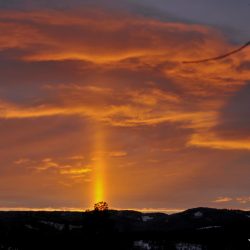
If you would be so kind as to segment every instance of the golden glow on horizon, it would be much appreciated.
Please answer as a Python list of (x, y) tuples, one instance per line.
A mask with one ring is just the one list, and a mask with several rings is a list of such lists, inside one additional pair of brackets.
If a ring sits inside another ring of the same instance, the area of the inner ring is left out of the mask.
[[(102, 201), (104, 197), (104, 188), (103, 183), (102, 176), (100, 176), (97, 172), (97, 176), (95, 180), (95, 203)], [(99, 168), (103, 167), (99, 165), (98, 168)], [(99, 170), (100, 169), (96, 170), (99, 171)]]
[(104, 150), (105, 152), (104, 132), (101, 126), (96, 126), (96, 133), (94, 143), (95, 141), (95, 152), (94, 159), (95, 163), (94, 174), (94, 203), (101, 202), (99, 201), (104, 201), (105, 195), (104, 189), (105, 183), (104, 178), (105, 180), (105, 161)]
[[(0, 211), (33, 211), (37, 212), (38, 211), (53, 212), (57, 211), (58, 212), (83, 212), (90, 209), (90, 210), (93, 208), (73, 208), (69, 207), (55, 208), (51, 207), (39, 208), (19, 207), (2, 207), (1, 206)], [(172, 213), (176, 213), (181, 212), (186, 210), (184, 209), (175, 209), (155, 208), (119, 208), (115, 207), (110, 209), (121, 211), (125, 211), (129, 210), (132, 211), (136, 211), (144, 213), (148, 213), (159, 212), (170, 214)], [(240, 209), (242, 210), (249, 211), (249, 209)]]

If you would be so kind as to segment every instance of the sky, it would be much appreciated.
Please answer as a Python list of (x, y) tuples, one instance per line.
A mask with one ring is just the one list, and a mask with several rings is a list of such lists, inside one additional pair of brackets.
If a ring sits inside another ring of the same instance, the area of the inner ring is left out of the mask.
[(90, 207), (96, 202), (106, 200), (112, 208), (131, 209), (147, 209), (173, 211), (202, 206), (225, 208), (250, 209), (250, 108), (250, 47), (246, 48), (238, 53), (224, 59), (198, 64), (184, 64), (183, 61), (200, 60), (217, 56), (238, 48), (250, 39), (249, 17), (250, 4), (243, 0), (153, 0), (123, 0), (62, 1), (0, 0), (0, 181), (0, 209), (84, 209)]

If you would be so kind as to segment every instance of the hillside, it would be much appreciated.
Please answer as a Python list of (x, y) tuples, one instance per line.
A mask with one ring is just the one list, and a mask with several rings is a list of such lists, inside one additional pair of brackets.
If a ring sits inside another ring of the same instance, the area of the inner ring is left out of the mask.
[(114, 249), (118, 250), (127, 249), (191, 249), (195, 250), (204, 249), (221, 249), (219, 250), (230, 249), (241, 250), (250, 249), (250, 212), (235, 210), (223, 210), (208, 208), (197, 208), (187, 210), (183, 212), (169, 215), (161, 213), (142, 213), (135, 211), (118, 211), (112, 210), (101, 212), (97, 212), (93, 211), (80, 213), (81, 212), (0, 212), (0, 249), (18, 250), (41, 249)]

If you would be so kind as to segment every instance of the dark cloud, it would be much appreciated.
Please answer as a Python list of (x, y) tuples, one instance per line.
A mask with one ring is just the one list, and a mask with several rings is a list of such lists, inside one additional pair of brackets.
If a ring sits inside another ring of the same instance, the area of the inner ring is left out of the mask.
[(221, 112), (220, 119), (219, 123), (216, 128), (220, 135), (224, 136), (228, 138), (239, 138), (243, 139), (247, 137), (248, 139), (250, 136), (250, 108), (249, 110), (250, 102), (250, 83), (248, 83), (236, 93), (231, 97)]

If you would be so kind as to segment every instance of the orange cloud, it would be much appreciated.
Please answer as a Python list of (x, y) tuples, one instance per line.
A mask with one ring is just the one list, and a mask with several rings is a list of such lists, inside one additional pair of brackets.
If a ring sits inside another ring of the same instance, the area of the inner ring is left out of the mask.
[(235, 199), (239, 202), (239, 203), (244, 204), (250, 203), (250, 197), (245, 197), (247, 196), (243, 197), (239, 197)]
[(212, 123), (216, 113), (212, 112), (195, 111), (195, 112), (180, 110), (182, 109), (167, 111), (169, 110), (159, 110), (157, 106), (151, 107), (148, 102), (144, 106), (131, 103), (119, 105), (114, 105), (110, 104), (105, 107), (104, 105), (102, 110), (99, 105), (93, 105), (85, 103), (78, 103), (78, 105), (71, 105), (73, 104), (58, 106), (42, 105), (35, 107), (23, 107), (6, 103), (2, 103), (1, 106), (2, 112), (0, 116), (3, 119), (17, 119), (34, 118), (54, 116), (70, 116), (74, 115), (86, 117), (90, 117), (96, 120), (106, 122), (114, 126), (122, 126), (129, 127), (133, 126), (150, 125), (158, 124), (166, 122), (183, 123), (181, 122), (187, 123), (189, 127), (194, 127), (207, 126), (206, 124)]
[(92, 169), (88, 168), (75, 168), (71, 169), (61, 170), (60, 171), (61, 174), (72, 175), (80, 175), (88, 173), (92, 171)]
[(243, 197), (230, 198), (232, 197), (220, 197), (214, 201), (213, 202), (217, 203), (221, 203), (235, 201), (239, 203), (244, 204), (250, 203), (250, 197), (246, 196), (241, 196)]
[(0, 45), (0, 49), (11, 48), (30, 48), (22, 58), (28, 60), (42, 61), (75, 59), (76, 60), (85, 60), (100, 63), (110, 63), (132, 58), (145, 58), (144, 61), (148, 61), (154, 64), (167, 61), (180, 62), (186, 59), (191, 59), (199, 56), (202, 50), (202, 56), (206, 57), (225, 49), (230, 49), (232, 46), (225, 44), (223, 37), (214, 29), (205, 26), (170, 22), (163, 22), (151, 19), (140, 17), (132, 17), (128, 14), (122, 13), (117, 14), (91, 10), (76, 13), (74, 12), (59, 12), (55, 11), (45, 12), (18, 12), (14, 11), (6, 12), (1, 12), (0, 25), (1, 32)]
[(214, 149), (227, 150), (250, 150), (250, 138), (242, 139), (236, 139), (232, 140), (225, 138), (221, 138), (215, 134), (214, 134), (210, 132), (206, 132), (208, 133), (194, 134), (193, 134), (189, 142), (188, 141), (188, 145), (198, 147), (210, 148)]
[(213, 201), (213, 202), (217, 203), (221, 203), (228, 202), (232, 201), (233, 199), (229, 197), (220, 197)]

